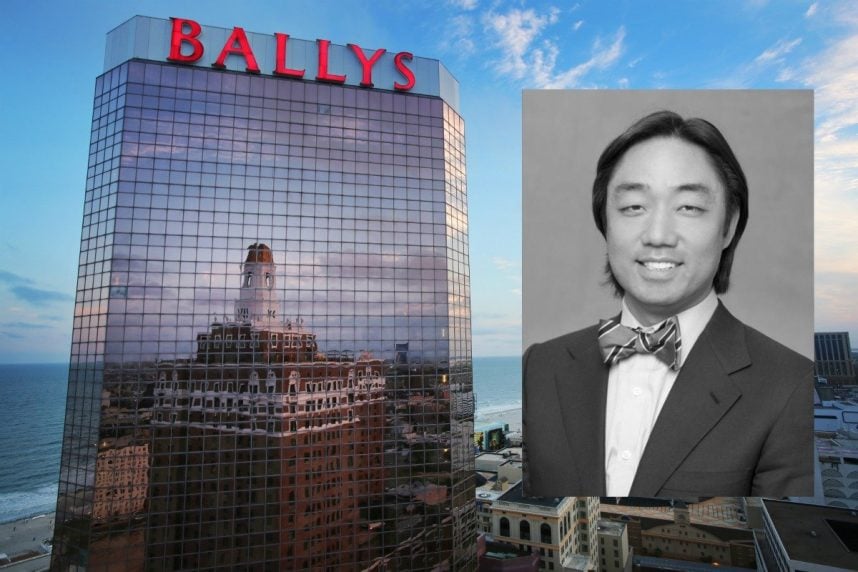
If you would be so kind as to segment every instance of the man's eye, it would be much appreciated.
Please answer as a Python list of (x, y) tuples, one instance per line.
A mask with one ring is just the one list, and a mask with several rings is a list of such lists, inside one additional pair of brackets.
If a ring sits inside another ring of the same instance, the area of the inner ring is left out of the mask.
[(642, 213), (644, 211), (644, 207), (641, 205), (628, 205), (626, 206), (622, 206), (618, 209), (621, 213), (631, 215)]
[(695, 205), (683, 205), (679, 207), (679, 211), (685, 214), (698, 215), (706, 212), (706, 209)]

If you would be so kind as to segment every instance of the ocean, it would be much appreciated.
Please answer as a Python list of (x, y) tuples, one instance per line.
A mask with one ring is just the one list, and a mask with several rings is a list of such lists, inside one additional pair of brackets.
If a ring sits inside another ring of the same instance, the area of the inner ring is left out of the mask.
[(511, 357), (494, 357), (474, 358), (473, 362), (474, 376), (474, 391), (476, 398), (475, 425), (495, 420), (501, 414), (515, 410), (520, 410), (522, 405), (521, 386), (521, 357), (516, 355)]
[(68, 375), (68, 364), (0, 364), (0, 402), (6, 414), (0, 416), (0, 522), (6, 522), (55, 510)]
[[(7, 365), (0, 364), (0, 402), (7, 414), (0, 416), (0, 523), (55, 511), (67, 386), (68, 364), (41, 364)], [(476, 425), (484, 422), (486, 416), (521, 408), (521, 359), (516, 357), (474, 358), (474, 391), (476, 395)]]

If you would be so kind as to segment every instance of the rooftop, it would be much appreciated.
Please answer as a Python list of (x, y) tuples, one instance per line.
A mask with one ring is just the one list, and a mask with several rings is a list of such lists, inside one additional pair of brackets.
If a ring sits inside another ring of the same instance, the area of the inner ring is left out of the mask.
[(655, 570), (685, 572), (703, 572), (717, 570), (721, 572), (747, 572), (748, 568), (740, 568), (720, 565), (716, 566), (709, 564), (683, 560), (679, 560), (646, 556), (636, 556), (632, 559), (636, 567), (644, 567), (648, 570)]
[(625, 522), (612, 521), (606, 520), (599, 520), (597, 526), (598, 533), (600, 534), (612, 536), (621, 536), (626, 526)]
[[(133, 58), (168, 63), (173, 25), (171, 20), (137, 15), (108, 32), (103, 70), (107, 71)], [(436, 59), (412, 55), (406, 66), (414, 76), (413, 85), (407, 93), (440, 97), (458, 113), (460, 107), (458, 82), (441, 62)], [(284, 79), (275, 75), (276, 39), (273, 32), (289, 33), (288, 29), (269, 29), (268, 33), (244, 32), (258, 65), (259, 71), (254, 80), (261, 84), (259, 76), (275, 79)], [(221, 49), (234, 30), (210, 25), (205, 21), (199, 21), (201, 29), (197, 37), (205, 48), (197, 60), (177, 64), (211, 71)], [(289, 36), (288, 40), (287, 63), (290, 68), (305, 70), (304, 81), (318, 76), (320, 59), (316, 40), (304, 40)], [(362, 88), (362, 65), (349, 46), (330, 43), (327, 48), (332, 68), (330, 73), (343, 74), (343, 84)], [(396, 50), (387, 45), (388, 50), (382, 54), (373, 69), (373, 84), (376, 89), (394, 90), (394, 84), (404, 79), (395, 62)], [(246, 73), (246, 63), (243, 57), (229, 57), (223, 64), (227, 70)]]
[(497, 452), (481, 452), (476, 455), (476, 459), (494, 462), (499, 463), (503, 462), (507, 458)]
[(559, 507), (566, 497), (543, 498), (545, 497), (527, 497), (523, 495), (522, 484), (523, 483), (519, 482), (500, 497), (498, 500), (526, 505), (536, 506), (553, 509)]
[(245, 262), (252, 263), (272, 263), (274, 262), (271, 250), (265, 243), (254, 243), (247, 248), (248, 252)]
[(764, 499), (763, 504), (790, 559), (798, 561), (848, 569), (858, 569), (858, 512), (847, 509)]
[[(701, 502), (688, 505), (689, 516), (692, 524), (724, 528), (730, 528), (747, 531), (742, 499), (737, 497), (714, 497)], [(673, 508), (669, 506), (632, 506), (610, 502), (614, 499), (602, 499), (600, 507), (601, 514), (611, 513), (615, 515), (627, 515), (642, 519), (648, 518), (654, 521), (675, 521)]]
[(562, 565), (565, 570), (584, 571), (591, 570), (589, 557), (581, 554), (571, 554), (565, 558)]
[(854, 433), (848, 434), (841, 431), (836, 433), (824, 433), (816, 432), (815, 437), (816, 452), (821, 462), (828, 463), (843, 464), (835, 468), (823, 465), (823, 471), (834, 469), (844, 477), (858, 470), (858, 439), (854, 438)]
[(491, 501), (493, 502), (501, 497), (504, 493), (503, 491), (499, 491), (483, 489), (476, 489), (476, 499), (479, 501)]

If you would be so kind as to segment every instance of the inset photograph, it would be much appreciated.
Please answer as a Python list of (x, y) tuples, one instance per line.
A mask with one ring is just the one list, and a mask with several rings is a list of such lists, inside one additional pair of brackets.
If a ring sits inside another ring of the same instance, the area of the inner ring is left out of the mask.
[(717, 496), (811, 496), (813, 489), (813, 92), (808, 90), (652, 91), (537, 91), (523, 92), (523, 396), (525, 494), (532, 496), (582, 496), (694, 498)]

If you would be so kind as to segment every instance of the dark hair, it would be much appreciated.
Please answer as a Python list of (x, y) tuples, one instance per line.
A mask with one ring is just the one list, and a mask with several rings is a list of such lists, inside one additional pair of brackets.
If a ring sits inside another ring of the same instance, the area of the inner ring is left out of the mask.
[[(606, 217), (607, 187), (620, 160), (631, 147), (646, 140), (658, 137), (675, 137), (701, 148), (706, 152), (724, 187), (727, 196), (726, 215), (727, 224), (738, 210), (739, 216), (734, 235), (730, 243), (723, 251), (713, 283), (716, 293), (721, 294), (728, 290), (729, 278), (735, 250), (746, 226), (748, 215), (748, 191), (746, 178), (738, 161), (723, 135), (712, 123), (700, 118), (683, 119), (680, 115), (670, 111), (659, 111), (642, 118), (611, 142), (602, 153), (598, 161), (592, 192), (592, 210), (597, 227), (604, 237), (606, 233)], [(624, 295), (624, 289), (617, 281), (608, 263), (606, 268), (609, 280), (618, 296)]]

